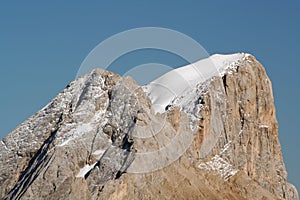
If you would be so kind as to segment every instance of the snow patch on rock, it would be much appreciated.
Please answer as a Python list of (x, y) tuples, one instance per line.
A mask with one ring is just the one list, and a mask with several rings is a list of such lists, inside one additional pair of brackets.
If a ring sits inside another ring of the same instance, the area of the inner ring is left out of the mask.
[(93, 163), (95, 164), (90, 165), (88, 164), (84, 166), (76, 176), (76, 178), (81, 178), (79, 177), (83, 178), (84, 178), (84, 177), (89, 171), (93, 169), (97, 162)]
[(235, 169), (234, 168), (230, 163), (223, 158), (221, 156), (227, 152), (231, 145), (231, 141), (230, 141), (220, 150), (219, 154), (216, 155), (212, 157), (209, 161), (200, 163), (198, 166), (198, 168), (208, 171), (211, 171), (216, 173), (220, 175), (226, 181), (231, 177), (235, 175), (239, 170)]

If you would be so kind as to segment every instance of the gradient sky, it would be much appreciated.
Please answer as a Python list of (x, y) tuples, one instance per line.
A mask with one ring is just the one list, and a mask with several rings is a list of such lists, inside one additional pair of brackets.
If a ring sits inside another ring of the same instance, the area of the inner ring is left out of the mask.
[[(272, 81), (279, 125), (279, 136), (286, 166), (289, 176), (289, 180), (300, 190), (300, 161), (298, 153), (300, 152), (299, 116), (300, 110), (298, 105), (300, 97), (299, 91), (300, 81), (299, 75), (300, 29), (300, 1), (198, 1), (146, 1), (126, 1), (110, 1), (110, 3), (80, 1), (46, 1), (1, 1), (0, 6), (0, 88), (1, 92), (0, 105), (0, 138), (4, 137), (19, 124), (44, 106), (64, 88), (68, 83), (74, 79), (82, 61), (97, 44), (112, 35), (133, 28), (150, 26), (170, 28), (184, 33), (198, 41), (210, 54), (221, 53), (247, 52), (253, 54), (265, 67), (268, 74)], [(136, 55), (131, 57), (123, 62), (124, 63), (134, 60), (144, 61), (142, 56)], [(172, 63), (172, 59), (167, 55), (161, 60), (166, 60)]]

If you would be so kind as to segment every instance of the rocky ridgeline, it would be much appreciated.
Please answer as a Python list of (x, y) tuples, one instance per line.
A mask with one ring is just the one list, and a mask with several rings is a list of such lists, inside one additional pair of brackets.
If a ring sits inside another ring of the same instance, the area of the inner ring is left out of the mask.
[(252, 56), (248, 56), (230, 68), (221, 76), (214, 77), (173, 100), (163, 113), (155, 113), (149, 98), (142, 88), (131, 78), (124, 78), (111, 72), (97, 69), (71, 83), (54, 99), (44, 108), (19, 126), (0, 142), (0, 199), (299, 199), (295, 187), (287, 182), (287, 173), (284, 166), (278, 136), (278, 129), (271, 84), (262, 65)]

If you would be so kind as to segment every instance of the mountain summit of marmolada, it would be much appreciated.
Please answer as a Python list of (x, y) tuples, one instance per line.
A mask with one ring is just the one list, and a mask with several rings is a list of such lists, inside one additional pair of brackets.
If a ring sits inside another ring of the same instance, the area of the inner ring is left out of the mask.
[(0, 199), (71, 199), (210, 199), (294, 199), (298, 199), (298, 194), (294, 186), (287, 182), (287, 175), (278, 138), (278, 129), (271, 83), (262, 65), (252, 55), (241, 53), (229, 55), (215, 55), (187, 66), (173, 70), (141, 88), (131, 77), (123, 77), (108, 71), (96, 69), (72, 82), (46, 106), (19, 126), (0, 142)]

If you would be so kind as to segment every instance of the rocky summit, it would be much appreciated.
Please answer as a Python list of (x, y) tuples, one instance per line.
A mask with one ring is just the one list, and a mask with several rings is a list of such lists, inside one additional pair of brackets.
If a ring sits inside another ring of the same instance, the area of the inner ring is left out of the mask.
[(278, 128), (271, 83), (262, 65), (251, 55), (242, 53), (230, 55), (214, 55), (207, 59), (172, 71), (145, 86), (141, 87), (131, 77), (123, 77), (108, 71), (96, 69), (72, 82), (46, 106), (19, 126), (0, 142), (0, 199), (113, 199), (226, 199), (230, 200), (253, 199), (282, 199), (297, 200), (298, 196), (296, 188), (288, 182), (278, 137)]

